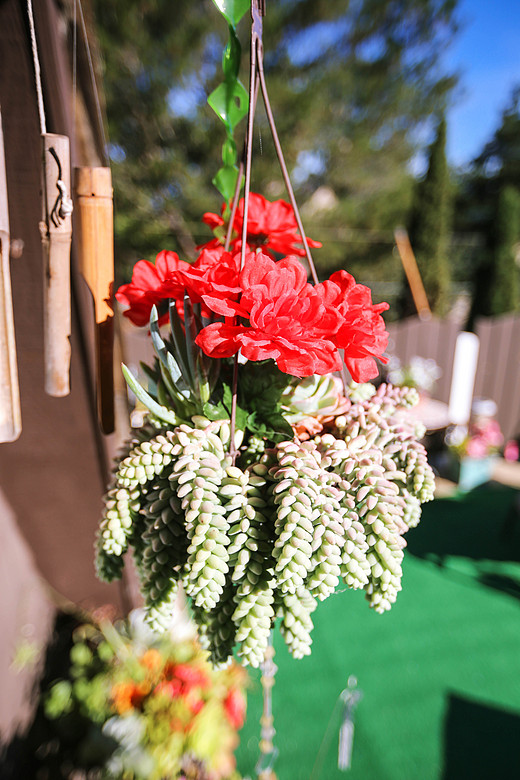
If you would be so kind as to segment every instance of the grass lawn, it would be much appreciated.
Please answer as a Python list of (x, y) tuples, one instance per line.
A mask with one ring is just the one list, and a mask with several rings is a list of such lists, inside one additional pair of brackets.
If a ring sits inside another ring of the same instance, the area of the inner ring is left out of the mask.
[[(332, 780), (337, 777), (358, 780), (501, 780), (520, 777), (520, 520), (505, 534), (503, 525), (515, 496), (514, 490), (492, 483), (465, 496), (438, 500), (424, 507), (422, 524), (408, 534), (409, 547), (405, 554), (403, 590), (390, 613), (380, 616), (369, 609), (361, 592), (344, 591), (329, 598), (314, 612), (313, 655), (301, 661), (294, 661), (286, 651), (279, 633), (275, 636), (276, 660), (279, 668), (274, 689), (275, 742), (280, 752), (275, 767), (279, 780)], [(337, 768), (338, 733), (342, 710), (336, 703), (350, 675), (356, 676), (363, 697), (356, 708), (352, 768), (346, 773)], [(238, 769), (253, 776), (257, 757), (261, 693), (257, 673), (249, 697), (248, 716), (238, 753)], [(319, 766), (314, 764), (321, 746)]]

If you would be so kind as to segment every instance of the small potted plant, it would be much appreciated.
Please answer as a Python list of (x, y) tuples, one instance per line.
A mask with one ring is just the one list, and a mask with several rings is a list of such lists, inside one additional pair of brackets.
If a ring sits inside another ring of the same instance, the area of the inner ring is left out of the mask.
[(245, 717), (245, 671), (234, 663), (223, 670), (214, 670), (193, 634), (177, 642), (168, 633), (159, 638), (147, 628), (139, 611), (134, 611), (128, 621), (115, 624), (105, 621), (98, 625), (89, 622), (79, 625), (73, 632), (69, 666), (59, 679), (52, 680), (42, 693), (43, 710), (47, 724), (47, 737), (35, 752), (42, 756), (53, 754), (53, 777), (141, 780), (239, 780), (233, 753), (238, 743), (238, 734)]
[(495, 402), (490, 399), (475, 399), (472, 408), (472, 416), (468, 426), (456, 426), (447, 431), (446, 442), (455, 462), (455, 475), (460, 490), (468, 491), (489, 480), (491, 476), (494, 462), (499, 454), (504, 441), (500, 427), (495, 418), (497, 408)]

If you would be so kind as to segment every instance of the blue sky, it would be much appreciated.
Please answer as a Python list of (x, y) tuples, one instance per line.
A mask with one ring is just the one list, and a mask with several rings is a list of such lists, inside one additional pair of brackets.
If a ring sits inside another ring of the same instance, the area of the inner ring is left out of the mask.
[(508, 103), (512, 87), (520, 81), (520, 0), (459, 0), (458, 16), (461, 21), (461, 28), (454, 42), (446, 54), (446, 64), (460, 73), (460, 81), (448, 117), (448, 157), (454, 165), (463, 165), (475, 157), (500, 123), (501, 113)]

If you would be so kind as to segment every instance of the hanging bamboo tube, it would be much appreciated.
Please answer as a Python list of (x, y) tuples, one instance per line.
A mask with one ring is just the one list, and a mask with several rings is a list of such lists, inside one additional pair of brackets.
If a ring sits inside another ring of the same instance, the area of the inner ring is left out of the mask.
[(0, 442), (10, 442), (16, 440), (21, 432), (21, 415), (17, 369), (15, 338), (9, 261), (10, 241), (7, 187), (3, 134), (1, 116), (0, 111)]
[(408, 281), (413, 299), (418, 315), (421, 320), (426, 320), (431, 318), (431, 311), (415, 256), (411, 245), (407, 231), (403, 228), (396, 228), (394, 235), (397, 249)]
[(59, 397), (68, 395), (70, 391), (69, 369), (71, 348), (70, 343), (71, 323), (70, 300), (70, 256), (72, 232), (70, 189), (70, 163), (69, 140), (66, 136), (46, 133), (42, 135), (43, 177), (42, 219), (40, 230), (44, 256), (44, 342), (45, 390), (49, 395)]
[(75, 195), (76, 209), (75, 226), (78, 232), (78, 249), (80, 268), (93, 296), (95, 319), (96, 341), (96, 385), (98, 417), (102, 431), (106, 434), (113, 432), (114, 428), (113, 342), (113, 316), (112, 295), (114, 275), (113, 230), (113, 204), (111, 172), (109, 168), (97, 167), (81, 167), (75, 169)]

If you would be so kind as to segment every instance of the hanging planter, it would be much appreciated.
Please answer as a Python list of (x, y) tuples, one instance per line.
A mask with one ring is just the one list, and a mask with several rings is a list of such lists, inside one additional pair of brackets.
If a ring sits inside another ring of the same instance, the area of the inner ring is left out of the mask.
[[(149, 381), (146, 388), (123, 366), (126, 381), (149, 413), (118, 461), (97, 540), (97, 572), (107, 582), (121, 576), (127, 551), (133, 550), (149, 623), (157, 631), (168, 629), (179, 586), (185, 590), (203, 641), (215, 665), (227, 664), (234, 651), (243, 664), (258, 667), (265, 658), (272, 629), (278, 626), (292, 655), (298, 659), (310, 653), (313, 611), (340, 586), (364, 591), (371, 607), (381, 613), (391, 608), (401, 587), (404, 533), (419, 522), (422, 503), (433, 498), (434, 479), (416, 430), (401, 410), (418, 402), (417, 391), (384, 384), (377, 389), (367, 381), (378, 375), (377, 359), (382, 360), (388, 339), (381, 313), (388, 305), (372, 303), (370, 290), (341, 270), (319, 284), (310, 249), (318, 244), (305, 237), (278, 139), (263, 74), (260, 4), (253, 0), (248, 128), (243, 160), (239, 167), (232, 134), (238, 117), (226, 110), (228, 100), (239, 110), (236, 17), (228, 15), (230, 42), (224, 58), (225, 88), (210, 100), (228, 130), (221, 170), (215, 180), (226, 200), (221, 215), (208, 213), (202, 219), (214, 230), (214, 239), (202, 248), (196, 262), (189, 264), (172, 252), (162, 251), (153, 263), (138, 261), (131, 283), (121, 287), (115, 297), (128, 308), (124, 313), (137, 326), (149, 326), (156, 357), (154, 365), (144, 367)], [(261, 90), (291, 203), (269, 201), (250, 191), (252, 136), (257, 91)], [(306, 259), (314, 284), (309, 283), (301, 259)]]
[[(157, 630), (167, 629), (179, 586), (185, 590), (204, 641), (215, 664), (227, 663), (235, 648), (244, 665), (261, 665), (273, 626), (277, 623), (294, 658), (310, 653), (313, 610), (340, 585), (364, 590), (371, 606), (380, 613), (390, 608), (401, 588), (404, 533), (419, 520), (421, 503), (433, 497), (433, 476), (423, 448), (400, 410), (417, 402), (415, 390), (353, 383), (344, 390), (332, 373), (348, 369), (355, 383), (365, 383), (378, 374), (375, 358), (381, 359), (388, 340), (381, 314), (387, 304), (373, 305), (370, 291), (343, 270), (319, 284), (305, 236), (283, 160), (263, 77), (260, 8), (253, 0), (249, 114), (245, 153), (245, 196), (238, 200), (243, 168), (237, 169), (231, 151), (233, 123), (217, 99), (228, 130), (224, 167), (215, 180), (235, 199), (218, 214), (203, 215), (216, 234), (191, 265), (172, 252), (160, 252), (154, 265), (142, 260), (135, 265), (132, 282), (120, 288), (115, 297), (129, 308), (125, 313), (136, 326), (149, 325), (157, 360), (145, 369), (150, 381), (147, 390), (123, 367), (128, 384), (148, 412), (147, 421), (119, 460), (98, 535), (97, 572), (107, 581), (121, 576), (126, 551), (131, 547), (138, 569), (149, 622)], [(256, 95), (260, 85), (292, 203), (270, 203), (250, 190), (252, 133)], [(227, 17), (232, 37), (224, 61), (226, 94), (234, 100), (238, 70), (235, 18)], [(306, 256), (315, 284), (311, 286), (298, 256)], [(159, 326), (169, 322), (167, 335)]]

